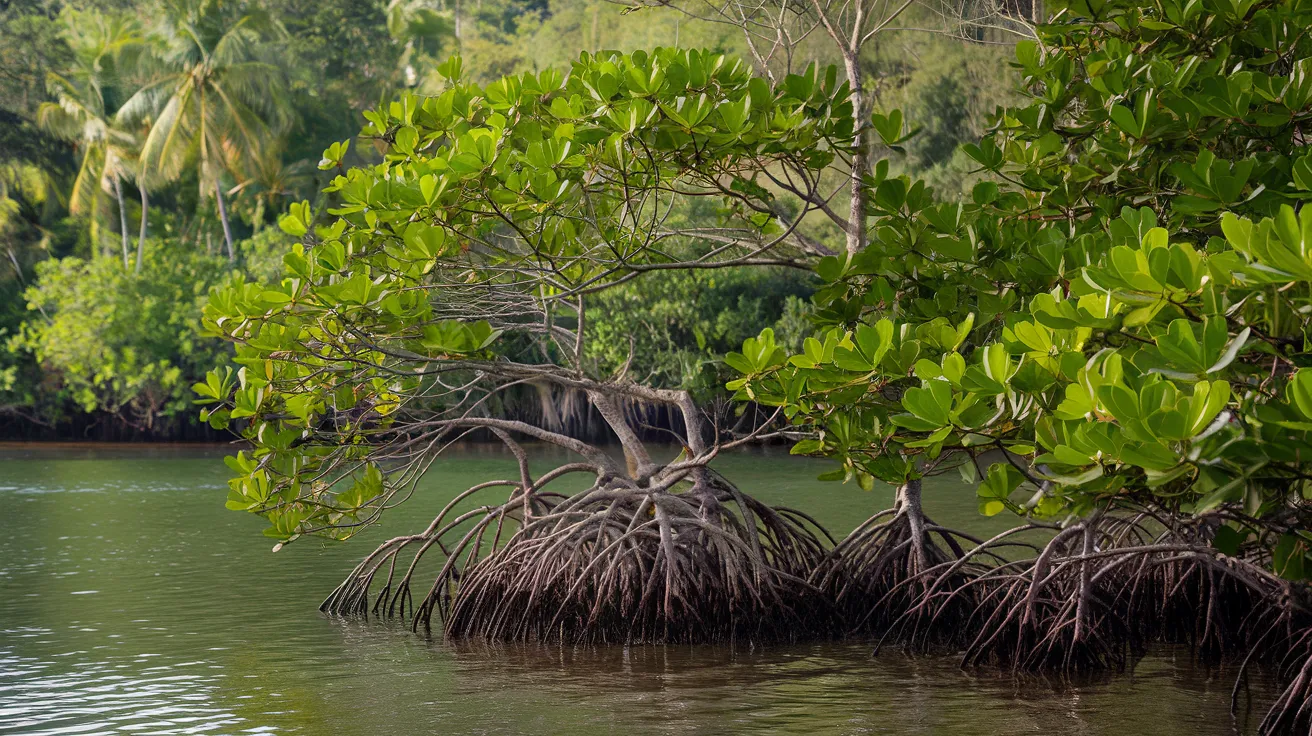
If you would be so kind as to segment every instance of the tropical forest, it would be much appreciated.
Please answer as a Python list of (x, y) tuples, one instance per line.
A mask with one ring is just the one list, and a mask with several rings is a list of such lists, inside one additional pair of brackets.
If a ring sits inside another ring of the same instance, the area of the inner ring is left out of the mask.
[(1312, 734), (1312, 205), (1312, 2), (1298, 0), (13, 0), (0, 4), (0, 591), (0, 732), (20, 734), (702, 734)]

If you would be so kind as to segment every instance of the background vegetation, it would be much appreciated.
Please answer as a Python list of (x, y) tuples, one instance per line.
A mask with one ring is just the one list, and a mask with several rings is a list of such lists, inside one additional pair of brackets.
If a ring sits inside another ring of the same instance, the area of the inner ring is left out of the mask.
[[(508, 73), (560, 67), (585, 50), (691, 46), (741, 53), (742, 35), (736, 27), (699, 21), (670, 10), (633, 11), (599, 0), (322, 0), (163, 0), (159, 2), (16, 0), (0, 14), (0, 219), (0, 437), (188, 438), (211, 436), (189, 407), (190, 387), (231, 348), (196, 335), (201, 303), (211, 287), (235, 278), (273, 279), (292, 240), (273, 225), (289, 203), (304, 199), (321, 208), (320, 189), (336, 171), (318, 169), (323, 150), (360, 132), (363, 112), (406, 91), (433, 92), (441, 87), (440, 62), (459, 51), (465, 80), (484, 83)], [(723, 384), (723, 368), (712, 360), (769, 324), (784, 343), (799, 346), (810, 328), (806, 315), (815, 284), (803, 271), (724, 270), (656, 276), (637, 288), (609, 291), (588, 308), (597, 332), (624, 338), (594, 341), (597, 363), (659, 385), (711, 392)], [(950, 193), (968, 191), (973, 182), (958, 144), (982, 134), (986, 115), (1011, 96), (1010, 46), (910, 32), (885, 34), (861, 51), (867, 92), (878, 109), (902, 107), (922, 130), (893, 165)], [(379, 151), (370, 143), (349, 146), (345, 166), (378, 160)], [(831, 63), (832, 48), (818, 42), (799, 47), (808, 59)], [(841, 247), (842, 232), (815, 228), (814, 238)]]

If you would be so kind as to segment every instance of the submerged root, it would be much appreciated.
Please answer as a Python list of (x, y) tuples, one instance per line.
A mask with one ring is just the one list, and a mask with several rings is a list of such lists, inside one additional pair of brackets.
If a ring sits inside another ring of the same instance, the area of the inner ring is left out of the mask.
[[(663, 482), (627, 477), (599, 463), (574, 463), (533, 480), (523, 464), (519, 480), (489, 481), (459, 494), (422, 533), (389, 539), (363, 560), (321, 606), (330, 614), (408, 617), (416, 628), (438, 617), (450, 639), (571, 643), (765, 643), (853, 633), (918, 651), (951, 649), (962, 653), (963, 666), (991, 665), (1019, 672), (1070, 674), (1125, 670), (1155, 642), (1186, 644), (1203, 660), (1242, 660), (1240, 683), (1250, 666), (1272, 670), (1286, 687), (1261, 724), (1262, 734), (1312, 732), (1312, 619), (1290, 584), (1273, 576), (1259, 546), (1230, 558), (1212, 546), (1216, 519), (1182, 520), (1152, 509), (1130, 516), (1096, 515), (1063, 529), (1027, 524), (984, 541), (938, 526), (921, 511), (918, 483), (902, 487), (895, 508), (874, 516), (837, 545), (816, 522), (800, 512), (766, 506), (701, 465), (686, 473), (676, 466)], [(571, 497), (543, 490), (556, 479), (578, 471), (596, 475), (592, 488)], [(425, 595), (415, 596), (412, 587), (421, 559), (436, 546), (441, 565)], [(481, 493), (500, 488), (502, 502), (468, 507)], [(1037, 546), (1021, 540), (1034, 532), (1047, 535)], [(1016, 547), (1030, 550), (1014, 560), (1005, 552)]]
[[(571, 497), (547, 494), (506, 481), (482, 484), (457, 497), (423, 533), (390, 539), (359, 564), (320, 608), (339, 615), (411, 616), (413, 626), (428, 626), (435, 613), (444, 623), (447, 638), (516, 641), (671, 643), (796, 640), (832, 627), (832, 610), (805, 578), (825, 553), (828, 534), (810, 518), (797, 511), (772, 508), (744, 494), (723, 479), (707, 473), (686, 492), (640, 487), (627, 479), (603, 475), (591, 489)], [(421, 558), (435, 546), (445, 559), (426, 595), (415, 600), (411, 586)], [(481, 506), (457, 515), (456, 505), (481, 490), (499, 485), (515, 486), (505, 504)]]
[(1101, 670), (1121, 670), (1138, 654), (1137, 640), (1116, 604), (1119, 584), (1108, 575), (1114, 568), (1099, 564), (1098, 549), (1109, 542), (1095, 524), (1085, 522), (1057, 533), (1034, 560), (1002, 564), (967, 583), (977, 590), (978, 604), (968, 626), (972, 637), (963, 654), (964, 665), (994, 664), (1017, 671), (1056, 672), (1069, 675)]
[[(321, 604), (320, 610), (335, 615), (350, 616), (413, 617), (416, 624), (427, 616), (415, 606), (412, 588), (415, 574), (423, 556), (436, 545), (447, 559), (443, 574), (458, 581), (463, 556), (476, 557), (490, 536), (492, 549), (496, 548), (508, 522), (513, 525), (526, 516), (545, 513), (561, 498), (555, 494), (523, 492), (523, 487), (511, 481), (491, 481), (472, 487), (452, 500), (422, 533), (392, 538), (384, 542), (356, 566), (346, 578)], [(453, 513), (460, 503), (485, 489), (508, 486), (515, 489), (508, 501), (498, 505), (485, 505), (459, 514)], [(381, 587), (375, 585), (381, 575)]]
[(978, 603), (969, 625), (975, 637), (965, 649), (965, 664), (995, 663), (1020, 671), (1053, 671), (1070, 674), (1106, 669), (1120, 670), (1133, 663), (1152, 643), (1187, 643), (1200, 658), (1212, 660), (1243, 654), (1255, 645), (1255, 632), (1264, 631), (1277, 611), (1269, 603), (1276, 598), (1269, 575), (1247, 560), (1223, 557), (1210, 546), (1200, 525), (1173, 525), (1153, 514), (1145, 513), (1127, 517), (1095, 516), (1054, 534), (1035, 559), (1002, 564), (979, 575), (966, 585), (977, 590)]
[(451, 599), (436, 600), (449, 638), (590, 643), (674, 643), (794, 640), (828, 624), (830, 611), (804, 577), (824, 552), (813, 523), (793, 512), (774, 511), (721, 481), (682, 493), (602, 486), (568, 500), (521, 528), (504, 547), (469, 567)]
[(1283, 632), (1281, 647), (1284, 652), (1274, 657), (1276, 672), (1286, 684), (1282, 692), (1268, 711), (1259, 727), (1259, 733), (1263, 736), (1273, 736), (1277, 734), (1312, 733), (1312, 626)]
[(984, 568), (984, 557), (994, 557), (992, 552), (981, 553), (979, 560), (967, 559), (966, 549), (980, 545), (979, 539), (937, 525), (920, 510), (920, 481), (911, 481), (900, 489), (897, 507), (870, 518), (829, 553), (811, 574), (811, 582), (830, 598), (849, 633), (895, 641), (916, 649), (928, 649), (958, 641), (960, 628), (975, 602), (961, 592), (963, 583)]

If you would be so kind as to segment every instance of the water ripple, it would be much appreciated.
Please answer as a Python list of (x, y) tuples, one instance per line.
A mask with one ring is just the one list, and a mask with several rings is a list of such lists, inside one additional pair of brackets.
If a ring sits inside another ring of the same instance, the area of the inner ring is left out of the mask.
[[(558, 647), (449, 645), (414, 634), (406, 626), (320, 618), (313, 607), (375, 539), (423, 524), (456, 491), (514, 469), (513, 459), (485, 451), (446, 459), (428, 488), (359, 541), (342, 547), (305, 540), (271, 555), (258, 519), (223, 510), (224, 469), (212, 453), (200, 459), (178, 452), (105, 456), (90, 452), (66, 461), (43, 451), (0, 449), (6, 514), (0, 514), (0, 734), (376, 734), (380, 732), (507, 735), (866, 734), (909, 736), (1024, 734), (1208, 736), (1251, 732), (1257, 718), (1229, 716), (1230, 673), (1209, 671), (1166, 656), (1146, 660), (1134, 674), (1063, 688), (986, 674), (966, 675), (952, 659), (871, 657), (868, 645), (829, 644), (748, 651), (711, 647), (573, 649)], [(862, 519), (876, 499), (814, 482), (815, 466), (757, 456), (741, 462), (730, 457), (722, 470), (773, 503), (805, 492), (818, 517), (841, 531)], [(974, 517), (974, 500), (963, 496), (962, 508), (934, 514), (951, 523)]]

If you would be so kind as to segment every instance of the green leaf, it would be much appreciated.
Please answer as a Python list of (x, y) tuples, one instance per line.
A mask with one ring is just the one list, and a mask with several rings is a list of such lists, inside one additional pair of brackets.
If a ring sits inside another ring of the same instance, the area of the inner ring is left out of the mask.
[(1297, 371), (1285, 389), (1286, 395), (1293, 403), (1304, 418), (1312, 419), (1312, 369), (1303, 368)]
[(1247, 530), (1241, 532), (1230, 525), (1223, 525), (1217, 529), (1211, 545), (1219, 552), (1225, 555), (1233, 557), (1238, 555), (1241, 546), (1248, 535)]
[(952, 386), (945, 381), (931, 379), (922, 387), (908, 389), (902, 400), (902, 406), (913, 415), (937, 427), (949, 424), (952, 404)]
[(1134, 113), (1129, 109), (1120, 105), (1113, 105), (1110, 111), (1110, 116), (1113, 122), (1124, 132), (1134, 137), (1140, 137), (1143, 131), (1140, 123), (1135, 117)]
[(797, 455), (806, 455), (818, 453), (823, 449), (823, 441), (816, 439), (798, 441), (790, 450), (790, 454)]
[(976, 492), (980, 502), (980, 512), (987, 516), (993, 516), (1006, 509), (1011, 495), (1025, 479), (1021, 473), (1008, 463), (995, 463), (990, 466), (985, 479), (978, 487)]

